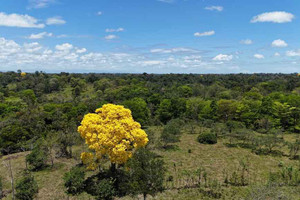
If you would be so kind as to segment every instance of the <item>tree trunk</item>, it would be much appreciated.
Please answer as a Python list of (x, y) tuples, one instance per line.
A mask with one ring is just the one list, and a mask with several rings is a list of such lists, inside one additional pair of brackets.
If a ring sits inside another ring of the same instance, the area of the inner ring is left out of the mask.
[(146, 200), (147, 194), (145, 192), (143, 195), (143, 199)]
[(112, 173), (113, 171), (113, 174), (116, 170), (116, 164), (115, 163), (111, 163), (110, 169)]

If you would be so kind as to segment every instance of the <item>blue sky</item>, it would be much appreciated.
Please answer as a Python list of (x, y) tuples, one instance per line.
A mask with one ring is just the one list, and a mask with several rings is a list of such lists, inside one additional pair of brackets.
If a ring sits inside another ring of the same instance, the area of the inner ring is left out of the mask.
[(76, 72), (165, 73), (241, 73), (274, 72), (291, 73), (300, 71), (300, 23), (299, 19), (300, 1), (294, 0), (130, 0), (0, 0), (0, 71), (19, 70), (30, 72), (36, 71), (57, 72), (65, 71)]

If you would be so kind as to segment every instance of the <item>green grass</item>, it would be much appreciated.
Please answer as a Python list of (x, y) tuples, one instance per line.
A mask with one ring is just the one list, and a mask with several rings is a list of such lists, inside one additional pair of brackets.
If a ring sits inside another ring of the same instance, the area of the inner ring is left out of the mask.
[[(203, 167), (207, 172), (209, 177), (216, 179), (220, 182), (224, 182), (224, 170), (230, 172), (238, 169), (240, 160), (247, 160), (249, 163), (249, 169), (252, 183), (265, 184), (268, 178), (269, 172), (274, 172), (280, 170), (279, 163), (282, 162), (286, 165), (291, 165), (298, 166), (298, 161), (291, 160), (287, 157), (278, 157), (257, 155), (252, 153), (250, 149), (236, 148), (228, 148), (223, 144), (224, 140), (218, 140), (218, 143), (214, 145), (201, 144), (196, 141), (198, 134), (189, 134), (185, 131), (181, 138), (181, 140), (177, 145), (177, 150), (168, 150), (158, 149), (154, 150), (165, 160), (168, 171), (167, 176), (180, 177), (183, 171), (191, 171)], [(68, 170), (78, 162), (78, 160), (72, 159), (56, 159), (55, 164), (53, 168), (48, 168), (39, 172), (32, 172), (39, 185), (39, 191), (37, 199), (49, 200), (62, 199), (68, 199), (64, 191), (63, 181), (62, 177)], [(2, 164), (9, 158), (11, 158), (13, 173), (16, 180), (20, 177), (22, 170), (25, 169), (25, 157), (29, 152), (24, 152), (2, 157), (0, 163), (0, 174), (4, 180), (4, 187), (5, 191), (10, 190), (10, 181), (7, 168)], [(198, 188), (188, 189), (181, 188), (181, 189), (170, 189), (156, 196), (155, 199), (172, 199), (181, 200), (190, 199), (212, 199), (202, 194)], [(245, 187), (222, 187), (223, 199), (243, 199), (244, 195), (248, 192), (251, 187), (256, 188), (255, 184)], [(292, 199), (299, 200), (300, 194), (300, 188), (292, 187), (281, 187), (280, 189)], [(78, 197), (72, 197), (69, 199), (87, 199), (91, 198), (87, 194), (83, 194)], [(161, 128), (159, 127), (149, 127), (156, 132), (155, 138), (157, 139)], [(77, 156), (83, 148), (81, 145), (74, 148), (74, 152)], [(285, 139), (291, 141), (295, 139), (296, 135), (286, 135)], [(124, 197), (123, 200), (134, 199), (131, 197)], [(11, 195), (8, 195), (5, 200), (11, 199)], [(190, 148), (191, 153), (187, 152)], [(178, 183), (178, 188), (181, 186)]]

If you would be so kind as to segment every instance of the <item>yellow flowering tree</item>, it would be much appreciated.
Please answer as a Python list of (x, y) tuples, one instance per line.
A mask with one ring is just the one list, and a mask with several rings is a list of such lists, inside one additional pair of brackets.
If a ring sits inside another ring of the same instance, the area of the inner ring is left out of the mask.
[(121, 164), (126, 163), (129, 158), (131, 158), (135, 149), (145, 146), (148, 142), (148, 137), (144, 130), (141, 129), (141, 125), (132, 118), (131, 111), (119, 105), (110, 104), (105, 104), (94, 112), (96, 113), (90, 113), (84, 116), (80, 126), (78, 127), (78, 131), (85, 140), (88, 147), (93, 152), (91, 153), (85, 152), (81, 154), (81, 158), (84, 164), (86, 164), (88, 169), (94, 170), (97, 166), (97, 160), (101, 159), (104, 156), (108, 156), (112, 164)]
[(21, 77), (25, 77), (26, 75), (26, 73), (25, 72), (21, 72), (20, 76), (21, 74)]

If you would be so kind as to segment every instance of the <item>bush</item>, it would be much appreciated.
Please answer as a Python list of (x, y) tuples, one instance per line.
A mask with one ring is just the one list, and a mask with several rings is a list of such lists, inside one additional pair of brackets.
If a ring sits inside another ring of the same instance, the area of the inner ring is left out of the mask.
[(175, 143), (180, 141), (180, 137), (182, 133), (181, 132), (182, 121), (179, 119), (172, 119), (172, 120), (168, 122), (166, 126), (164, 128), (161, 135), (161, 139), (165, 144), (165, 146), (170, 143)]
[(217, 142), (217, 136), (214, 134), (209, 132), (205, 132), (207, 133), (200, 134), (197, 139), (199, 143), (206, 144), (216, 144)]
[(27, 171), (25, 171), (23, 177), (17, 182), (16, 187), (16, 199), (21, 200), (30, 200), (34, 199), (34, 197), (38, 192), (38, 187), (37, 183), (32, 175)]
[(67, 189), (66, 193), (69, 194), (73, 195), (77, 195), (83, 192), (85, 184), (84, 185), (85, 177), (85, 173), (83, 169), (79, 167), (75, 166), (68, 172), (64, 175), (64, 184)]
[(116, 180), (111, 177), (104, 178), (103, 175), (106, 176), (107, 176), (106, 172), (101, 173), (101, 172), (95, 176), (89, 177), (85, 182), (85, 192), (95, 197), (96, 200), (112, 200), (114, 196), (117, 196), (118, 194), (118, 188), (116, 188), (115, 182)]
[(33, 166), (34, 170), (38, 170), (44, 168), (46, 166), (47, 158), (47, 152), (43, 149), (42, 149), (38, 146), (33, 149), (31, 153), (26, 156), (26, 162)]

